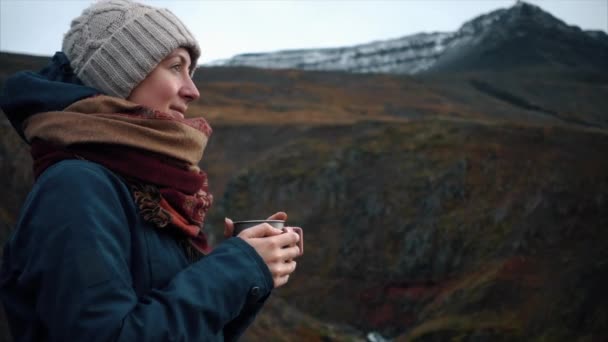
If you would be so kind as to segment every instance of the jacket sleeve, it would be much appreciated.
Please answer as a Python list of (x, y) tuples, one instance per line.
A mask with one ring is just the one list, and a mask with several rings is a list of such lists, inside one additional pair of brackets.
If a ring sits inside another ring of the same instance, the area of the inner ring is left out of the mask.
[(154, 290), (144, 297), (138, 297), (133, 290), (130, 269), (130, 228), (134, 219), (127, 207), (133, 205), (128, 191), (117, 177), (81, 161), (73, 167), (51, 168), (39, 179), (36, 192), (27, 203), (20, 224), (19, 238), (24, 246), (17, 249), (28, 253), (26, 267), (19, 280), (26, 286), (36, 283), (39, 289), (36, 299), (36, 313), (42, 319), (51, 341), (197, 341), (223, 340), (226, 325), (235, 325), (227, 334), (228, 339), (236, 338), (249, 323), (272, 288), (272, 279), (268, 269), (254, 249), (239, 238), (232, 238), (219, 245), (212, 253), (178, 273), (165, 288)]

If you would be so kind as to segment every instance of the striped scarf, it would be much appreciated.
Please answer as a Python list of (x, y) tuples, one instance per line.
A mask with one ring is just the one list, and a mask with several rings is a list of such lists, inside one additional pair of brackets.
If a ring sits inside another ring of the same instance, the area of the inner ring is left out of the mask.
[(179, 119), (162, 112), (151, 110), (123, 99), (100, 95), (76, 102), (59, 112), (46, 112), (31, 116), (24, 122), (24, 134), (32, 146), (31, 152), (34, 162), (34, 172), (37, 178), (49, 166), (66, 159), (83, 159), (98, 163), (120, 175), (127, 181), (140, 214), (144, 220), (161, 229), (172, 229), (184, 238), (187, 255), (192, 261), (211, 251), (203, 228), (204, 219), (213, 199), (208, 189), (207, 175), (197, 167), (212, 130), (203, 118)]

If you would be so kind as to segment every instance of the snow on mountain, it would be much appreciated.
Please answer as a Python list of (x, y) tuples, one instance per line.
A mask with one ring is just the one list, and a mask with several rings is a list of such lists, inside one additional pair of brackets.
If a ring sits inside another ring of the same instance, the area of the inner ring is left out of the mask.
[(457, 32), (420, 33), (390, 40), (379, 41), (347, 47), (316, 49), (289, 50), (267, 53), (251, 53), (238, 55), (226, 60), (211, 62), (209, 66), (248, 66), (264, 68), (284, 69), (288, 68), (310, 70), (329, 70), (362, 73), (384, 73), (413, 74), (453, 65), (457, 61), (471, 55), (472, 51), (479, 50), (482, 45), (486, 47), (496, 45), (514, 36), (523, 36), (532, 34), (536, 30), (568, 35), (582, 35), (589, 39), (596, 40), (605, 46), (606, 34), (602, 32), (582, 31), (577, 27), (568, 25), (544, 11), (540, 7), (520, 1), (508, 9), (500, 9), (480, 16), (463, 24)]
[(282, 51), (271, 53), (254, 53), (238, 55), (215, 65), (234, 66), (251, 66), (265, 68), (293, 68), (309, 70), (335, 70), (357, 72), (417, 73), (430, 67), (442, 52), (452, 36), (450, 33), (423, 33), (391, 40), (380, 41), (348, 47), (319, 49), (295, 50)]

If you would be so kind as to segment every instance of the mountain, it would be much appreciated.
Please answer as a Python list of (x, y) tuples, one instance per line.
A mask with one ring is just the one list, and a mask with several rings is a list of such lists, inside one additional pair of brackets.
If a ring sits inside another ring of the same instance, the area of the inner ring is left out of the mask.
[(426, 72), (471, 70), (483, 68), (496, 70), (525, 65), (551, 66), (562, 68), (592, 68), (608, 69), (608, 35), (601, 31), (583, 31), (578, 27), (570, 26), (534, 5), (520, 1), (510, 8), (497, 10), (478, 17), (466, 23), (456, 32), (444, 33), (422, 33), (391, 40), (381, 41), (348, 47), (323, 49), (291, 50), (272, 53), (252, 53), (239, 55), (213, 64), (217, 66), (250, 66), (264, 68), (298, 69), (309, 70), (336, 70), (361, 73), (380, 73), (413, 74)]
[(396, 39), (370, 43), (351, 47), (320, 49), (296, 50), (281, 51), (274, 53), (252, 53), (239, 55), (227, 60), (217, 62), (213, 65), (222, 66), (250, 66), (264, 68), (299, 69), (308, 70), (334, 70), (365, 73), (372, 72), (413, 74), (430, 69), (453, 38), (450, 33), (423, 33)]
[(505, 69), (520, 66), (550, 66), (562, 68), (608, 68), (608, 36), (599, 32), (585, 32), (576, 27), (568, 25), (544, 11), (540, 7), (520, 2), (509, 9), (495, 11), (465, 23), (455, 35), (454, 42), (449, 45), (433, 66), (433, 71), (445, 71), (478, 69)]

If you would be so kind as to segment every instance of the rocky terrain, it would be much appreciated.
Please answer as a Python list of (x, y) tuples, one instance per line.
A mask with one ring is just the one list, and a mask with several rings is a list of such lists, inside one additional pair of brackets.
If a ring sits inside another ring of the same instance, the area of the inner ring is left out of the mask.
[(362, 123), (347, 127), (327, 127), (314, 129), (304, 138), (294, 141), (272, 156), (261, 160), (235, 176), (227, 188), (218, 215), (237, 213), (242, 217), (251, 217), (280, 208), (287, 209), (293, 222), (306, 228), (306, 258), (302, 259), (293, 283), (277, 292), (280, 297), (321, 321), (348, 324), (362, 331), (379, 331), (385, 336), (406, 340), (446, 339), (457, 336), (483, 336), (485, 340), (517, 340), (535, 337), (551, 340), (570, 340), (583, 337), (607, 336), (604, 308), (608, 301), (601, 289), (608, 285), (603, 274), (608, 271), (606, 239), (608, 180), (605, 176), (608, 164), (601, 156), (608, 150), (608, 135), (565, 127), (478, 123), (469, 121), (431, 119), (402, 123)]
[[(551, 37), (573, 46), (569, 56), (550, 55), (551, 59), (572, 58), (573, 63), (536, 62), (513, 50), (518, 45), (496, 45), (493, 51), (511, 51), (513, 58), (459, 68), (455, 62), (444, 70), (413, 75), (395, 74), (364, 74), (333, 71), (274, 70), (239, 67), (203, 67), (194, 76), (202, 95), (190, 110), (191, 115), (204, 115), (215, 129), (201, 165), (208, 173), (216, 200), (206, 224), (216, 243), (220, 243), (223, 217), (242, 219), (262, 217), (278, 210), (287, 210), (291, 223), (305, 228), (306, 252), (288, 286), (277, 290), (243, 341), (451, 341), (602, 341), (608, 339), (608, 277), (608, 159), (608, 75), (599, 57), (605, 51), (573, 33), (589, 34), (567, 26)], [(13, 131), (4, 116), (0, 116), (0, 174), (5, 195), (0, 198), (0, 239), (5, 241), (32, 180), (27, 146)], [(515, 21), (514, 27), (532, 28), (522, 23), (554, 23), (528, 4), (469, 21), (471, 29), (514, 17), (513, 11), (533, 15), (533, 21)], [(0, 52), (0, 86), (8, 74), (24, 68), (41, 69), (46, 59)], [(546, 35), (538, 34), (539, 43), (553, 44)], [(0, 325), (0, 340), (7, 339), (6, 326)], [(523, 45), (531, 57), (538, 52), (529, 45)], [(516, 31), (505, 29), (505, 36), (517, 36)], [(477, 49), (490, 49), (483, 43)]]

